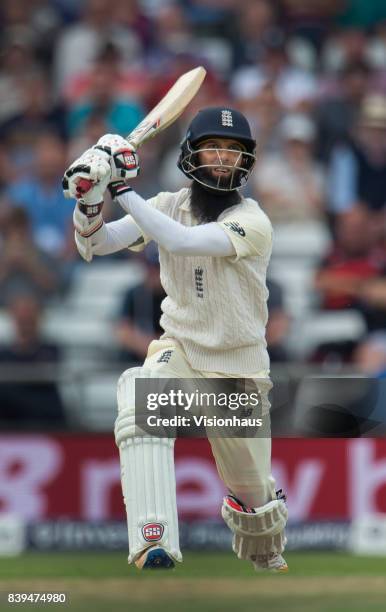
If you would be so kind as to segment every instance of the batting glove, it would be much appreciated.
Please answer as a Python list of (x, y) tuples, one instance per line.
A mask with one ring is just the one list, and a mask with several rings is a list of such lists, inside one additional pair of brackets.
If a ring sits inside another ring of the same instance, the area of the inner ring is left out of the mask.
[(109, 162), (106, 158), (106, 154), (93, 149), (89, 149), (79, 158), (72, 163), (66, 171), (63, 178), (63, 185), (64, 195), (79, 200), (82, 211), (89, 217), (93, 217), (99, 214), (103, 204), (104, 193), (111, 178), (111, 167)]
[(92, 217), (88, 216), (84, 211), (83, 205), (79, 202), (77, 202), (73, 214), (73, 222), (75, 229), (75, 242), (79, 253), (85, 261), (90, 262), (93, 257), (93, 245), (98, 244), (98, 237), (102, 238), (103, 234), (102, 229), (104, 226), (104, 222), (101, 214), (100, 213)]
[(125, 139), (118, 135), (108, 134), (100, 138), (94, 148), (96, 150), (108, 155), (111, 167), (111, 180), (129, 180), (136, 177), (140, 172), (139, 160), (134, 147), (128, 143)]
[(96, 204), (103, 200), (103, 194), (108, 182), (113, 181), (127, 181), (137, 176), (139, 172), (139, 160), (134, 148), (119, 136), (107, 135), (100, 139), (95, 147), (88, 150), (79, 158), (72, 163), (66, 171), (63, 178), (63, 189), (65, 197), (82, 198), (94, 187), (93, 194), (85, 199), (88, 204)]

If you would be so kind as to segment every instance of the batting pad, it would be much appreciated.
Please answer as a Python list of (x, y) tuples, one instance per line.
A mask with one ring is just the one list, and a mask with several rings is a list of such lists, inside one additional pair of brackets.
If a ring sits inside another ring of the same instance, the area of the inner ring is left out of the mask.
[(115, 437), (120, 455), (122, 489), (126, 508), (129, 543), (129, 553), (128, 562), (132, 564), (148, 546), (161, 545), (176, 561), (183, 561), (179, 546), (178, 521), (176, 501), (176, 488), (174, 468), (174, 439), (153, 437), (139, 434), (138, 428), (135, 424), (135, 378), (152, 378), (152, 371), (146, 368), (133, 368), (123, 373), (118, 382), (118, 415), (115, 425)]
[(288, 517), (288, 511), (284, 501), (277, 499), (269, 502), (263, 506), (258, 508), (254, 508), (252, 512), (244, 512), (232, 507), (228, 497), (223, 500), (222, 513), (222, 517), (234, 535), (233, 540), (233, 550), (240, 559), (253, 560), (259, 555), (268, 555), (274, 553), (281, 554), (284, 550), (286, 542), (286, 538), (284, 534), (284, 530)]

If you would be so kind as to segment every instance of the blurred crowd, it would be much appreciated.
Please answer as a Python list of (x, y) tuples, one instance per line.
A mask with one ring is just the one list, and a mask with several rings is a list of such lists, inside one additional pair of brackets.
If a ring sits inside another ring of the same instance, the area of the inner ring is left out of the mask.
[[(26, 310), (32, 314), (66, 295), (76, 269), (84, 265), (73, 246), (72, 203), (62, 197), (61, 178), (65, 167), (107, 131), (127, 135), (163, 95), (180, 74), (200, 64), (209, 72), (200, 92), (179, 121), (141, 149), (142, 172), (133, 186), (145, 197), (184, 186), (186, 180), (176, 167), (179, 143), (188, 122), (199, 108), (225, 104), (238, 108), (247, 115), (257, 140), (257, 166), (244, 193), (257, 199), (275, 225), (317, 223), (327, 227), (333, 241), (315, 271), (314, 289), (319, 310), (355, 309), (365, 318), (366, 336), (348, 346), (333, 348), (343, 362), (356, 363), (362, 370), (377, 374), (386, 368), (386, 250), (385, 245), (386, 161), (386, 3), (381, 0), (248, 0), (238, 3), (228, 0), (2, 0), (0, 10), (0, 307), (17, 320), (22, 296), (31, 296), (38, 306)], [(129, 291), (117, 315), (116, 341), (124, 360), (142, 360), (148, 340), (158, 334), (157, 320), (162, 293), (154, 273), (157, 265), (153, 253), (143, 259), (146, 276), (143, 286)], [(291, 360), (285, 342), (292, 321), (285, 308), (283, 288), (270, 280), (270, 320), (267, 338), (273, 362)], [(123, 214), (107, 201), (104, 212), (107, 221)], [(312, 356), (313, 361), (328, 359), (329, 347)], [(124, 252), (115, 258), (138, 257)], [(137, 306), (146, 302), (150, 304), (147, 310)], [(24, 352), (22, 342), (14, 350)]]

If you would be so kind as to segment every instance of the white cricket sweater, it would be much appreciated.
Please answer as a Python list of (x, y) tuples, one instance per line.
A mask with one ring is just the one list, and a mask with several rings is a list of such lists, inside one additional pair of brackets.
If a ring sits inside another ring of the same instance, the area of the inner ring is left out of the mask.
[[(272, 227), (268, 218), (255, 201), (249, 198), (242, 198), (241, 203), (224, 211), (218, 220), (219, 225), (226, 231), (236, 250), (236, 256), (227, 257), (187, 256), (173, 254), (159, 247), (160, 259), (161, 281), (167, 295), (162, 304), (161, 325), (165, 331), (162, 337), (176, 340), (182, 347), (192, 367), (197, 370), (243, 376), (269, 371), (269, 358), (266, 347), (265, 330), (267, 319), (267, 303), (266, 273), (272, 246)], [(188, 227), (197, 224), (189, 208), (189, 189), (185, 188), (177, 193), (161, 193), (147, 202), (175, 220)], [(145, 236), (145, 244), (149, 239)]]

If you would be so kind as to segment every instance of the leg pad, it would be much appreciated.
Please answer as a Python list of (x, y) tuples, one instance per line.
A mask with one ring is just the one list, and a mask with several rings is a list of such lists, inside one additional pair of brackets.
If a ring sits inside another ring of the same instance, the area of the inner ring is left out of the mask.
[(150, 436), (139, 436), (135, 421), (135, 379), (139, 377), (151, 378), (151, 371), (145, 368), (133, 368), (123, 373), (118, 384), (118, 415), (115, 426), (115, 438), (120, 454), (122, 488), (126, 507), (130, 553), (128, 559), (130, 563), (136, 560), (146, 548), (157, 545), (165, 549), (169, 555), (179, 562), (183, 559), (179, 548), (178, 521), (176, 505), (176, 487), (174, 469), (174, 439), (157, 438)]
[(259, 508), (247, 508), (232, 496), (226, 496), (223, 501), (222, 512), (222, 517), (233, 533), (233, 549), (239, 558), (253, 560), (259, 555), (265, 555), (273, 553), (281, 554), (284, 550), (286, 542), (284, 530), (288, 517), (288, 511), (283, 499), (278, 499), (271, 501)]

